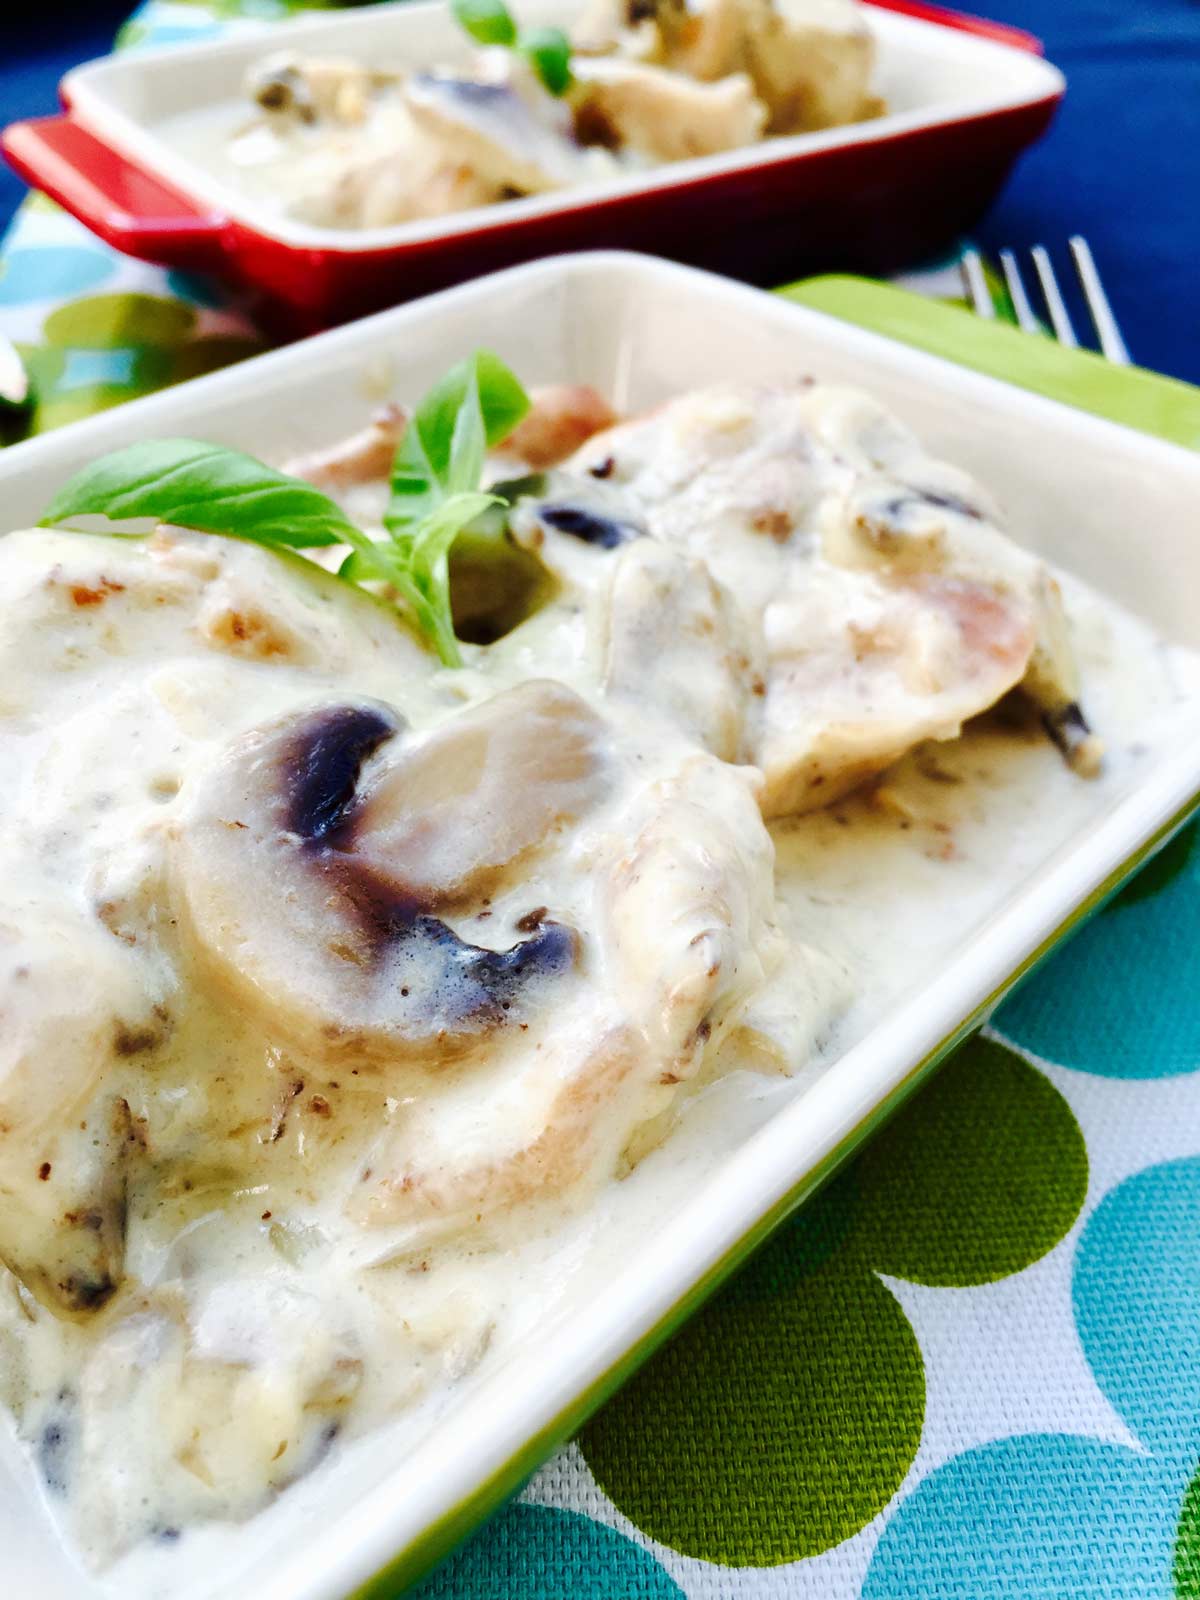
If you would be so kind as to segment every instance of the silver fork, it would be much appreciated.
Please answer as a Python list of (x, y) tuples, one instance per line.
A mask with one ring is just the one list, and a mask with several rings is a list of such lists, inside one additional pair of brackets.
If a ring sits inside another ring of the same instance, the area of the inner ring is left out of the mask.
[[(1117, 324), (1087, 241), (1078, 235), (1070, 237), (1069, 248), (1102, 354), (1114, 364), (1129, 365), (1131, 357)], [(1073, 349), (1079, 342), (1062, 297), (1049, 253), (1039, 244), (1029, 251), (1053, 332), (1059, 343)], [(998, 252), (1001, 268), (1019, 327), (1027, 333), (1045, 333), (1032, 308), (1015, 255), (1010, 249)], [(972, 248), (964, 252), (961, 265), (964, 282), (974, 311), (981, 317), (995, 319), (996, 312), (979, 252)]]

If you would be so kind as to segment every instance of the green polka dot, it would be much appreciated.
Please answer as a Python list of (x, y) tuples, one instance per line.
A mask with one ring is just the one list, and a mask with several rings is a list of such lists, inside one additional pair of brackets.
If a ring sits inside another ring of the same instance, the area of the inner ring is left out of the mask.
[(252, 338), (231, 335), (191, 340), (180, 348), (171, 361), (169, 381), (175, 383), (216, 371), (264, 351), (268, 347)]
[(843, 1247), (856, 1221), (861, 1199), (855, 1166), (844, 1167), (814, 1195), (779, 1233), (751, 1259), (724, 1290), (724, 1295), (737, 1302), (760, 1302), (790, 1291), (813, 1275)]
[(1105, 908), (1106, 912), (1118, 910), (1123, 906), (1151, 898), (1166, 888), (1186, 870), (1194, 853), (1200, 853), (1200, 825), (1194, 825), (1182, 830), (1145, 865), (1130, 882)]
[(88, 417), (153, 391), (154, 386), (140, 389), (136, 387), (97, 384), (80, 387), (60, 396), (45, 396), (38, 402), (32, 432), (43, 433)]
[(119, 293), (82, 298), (59, 307), (44, 320), (43, 339), (48, 344), (87, 349), (151, 345), (174, 347), (187, 338), (195, 325), (196, 315), (194, 308), (174, 300), (137, 293)]
[(1200, 1470), (1189, 1485), (1183, 1501), (1174, 1549), (1173, 1570), (1174, 1593), (1178, 1600), (1200, 1600)]
[(534, 1600), (685, 1600), (683, 1593), (652, 1554), (621, 1533), (580, 1514), (540, 1505), (510, 1504), (419, 1586), (405, 1592), (408, 1600)]
[(955, 1286), (985, 1283), (1024, 1269), (1049, 1251), (1070, 1228), (1084, 1200), (1088, 1174), (1087, 1152), (1081, 1132), (1066, 1102), (1042, 1074), (1001, 1044), (979, 1037), (969, 1042), (922, 1093), (906, 1105), (858, 1163), (863, 1196), (862, 1217), (852, 1245), (870, 1267), (925, 1285)]
[(890, 1123), (872, 1145), (768, 1242), (736, 1279), (583, 1432), (579, 1443), (600, 1485), (643, 1532), (689, 1555), (738, 1565), (773, 1565), (817, 1554), (858, 1533), (897, 1493), (919, 1445), (924, 1416), (924, 1375), (919, 1347), (901, 1308), (876, 1274), (883, 1272), (933, 1286), (985, 1283), (1030, 1266), (1058, 1242), (1076, 1219), (1087, 1187), (1087, 1157), (1082, 1135), (1067, 1104), (1045, 1077), (1005, 1045), (978, 1038), (969, 1042)]
[(772, 1566), (817, 1554), (850, 1537), (886, 1505), (902, 1482), (920, 1441), (925, 1381), (918, 1345), (901, 1309), (883, 1284), (834, 1262), (771, 1303), (769, 1309), (728, 1292), (696, 1320), (586, 1428), (579, 1443), (600, 1485), (643, 1532), (688, 1555), (738, 1565)]

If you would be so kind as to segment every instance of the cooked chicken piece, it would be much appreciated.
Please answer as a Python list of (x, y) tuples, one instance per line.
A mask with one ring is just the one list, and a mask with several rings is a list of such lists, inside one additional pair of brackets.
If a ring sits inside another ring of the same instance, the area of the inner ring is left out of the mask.
[(650, 538), (631, 542), (615, 559), (607, 602), (609, 618), (604, 679), (607, 694), (652, 706), (690, 738), (725, 761), (747, 760), (757, 741), (754, 729), (765, 681), (761, 639), (755, 638), (749, 620), (725, 587), (714, 579), (705, 563)]
[(836, 0), (778, 0), (776, 7), (763, 0), (755, 8), (746, 39), (746, 67), (756, 91), (769, 110), (768, 133), (783, 134), (838, 126), (875, 117), (885, 109), (883, 101), (869, 91), (875, 58), (874, 40), (856, 5)]
[(0, 1259), (40, 1298), (60, 1314), (83, 1315), (105, 1305), (122, 1279), (124, 1251), (124, 1146), (129, 1136), (128, 1107), (97, 1094), (107, 1068), (157, 1043), (164, 1030), (144, 990), (141, 971), (130, 950), (101, 923), (59, 903), (29, 901), (19, 925), (0, 921)]
[(260, 108), (275, 116), (310, 124), (323, 121), (346, 125), (359, 124), (365, 119), (377, 90), (397, 82), (397, 74), (370, 69), (350, 58), (303, 57), (282, 50), (255, 64), (247, 75), (245, 90)]
[[(559, 463), (580, 447), (589, 437), (618, 421), (615, 412), (595, 389), (584, 385), (555, 385), (532, 389), (530, 410), (499, 448), (502, 454), (539, 471)], [(362, 483), (387, 478), (407, 422), (407, 411), (391, 401), (378, 409), (365, 427), (332, 445), (288, 459), (281, 470), (336, 493)]]
[(762, 136), (767, 114), (749, 78), (740, 72), (703, 84), (680, 73), (615, 57), (582, 57), (575, 63), (572, 97), (578, 134), (586, 142), (623, 150), (652, 161), (668, 162), (718, 153), (757, 142)]
[(379, 106), (361, 137), (333, 137), (298, 153), (289, 214), (318, 226), (345, 228), (381, 227), (455, 212), (503, 199), (500, 189), (457, 154), (447, 154), (438, 139), (421, 133), (402, 99)]
[[(603, 468), (608, 491), (620, 494), (654, 537), (700, 557), (764, 631), (767, 665), (764, 722), (755, 758), (766, 774), (764, 808), (769, 817), (822, 805), (881, 770), (921, 739), (953, 737), (964, 722), (1022, 681), (1058, 729), (1079, 715), (1070, 652), (1059, 600), (1042, 564), (1002, 535), (983, 493), (966, 476), (929, 459), (908, 431), (864, 395), (815, 385), (764, 389), (727, 385), (685, 396), (642, 419), (593, 437), (569, 466), (581, 475)], [(1076, 766), (1092, 770), (1098, 753), (1081, 732)]]
[(388, 477), (396, 450), (405, 430), (407, 415), (403, 407), (391, 402), (377, 410), (363, 429), (325, 448), (312, 451), (290, 459), (283, 464), (282, 470), (322, 488), (336, 492), (361, 483)]
[(687, 5), (679, 0), (595, 0), (576, 27), (575, 40), (582, 52), (577, 71), (592, 64), (586, 57), (617, 57), (666, 69), (703, 83), (738, 74), (748, 75), (753, 93), (766, 109), (766, 132), (787, 133), (843, 124), (878, 114), (883, 105), (868, 89), (874, 62), (874, 42), (853, 0), (705, 0)]
[(537, 471), (556, 465), (567, 458), (594, 434), (613, 425), (619, 419), (608, 403), (595, 389), (585, 385), (552, 385), (533, 389), (530, 393), (531, 409), (500, 447), (504, 455), (513, 456)]

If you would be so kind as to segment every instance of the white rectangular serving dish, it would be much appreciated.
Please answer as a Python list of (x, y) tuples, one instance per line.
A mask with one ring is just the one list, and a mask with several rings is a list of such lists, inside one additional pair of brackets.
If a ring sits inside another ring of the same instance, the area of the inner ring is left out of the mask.
[[(5, 149), (17, 168), (118, 249), (171, 265), (212, 272), (253, 288), (295, 320), (334, 322), (513, 262), (596, 245), (648, 249), (762, 282), (835, 267), (884, 273), (937, 253), (974, 223), (1000, 188), (1019, 152), (1043, 132), (1064, 92), (1064, 80), (1029, 35), (915, 0), (869, 0), (862, 13), (877, 42), (876, 86), (890, 109), (876, 120), (768, 141), (729, 153), (662, 166), (615, 181), (382, 228), (346, 232), (293, 221), (206, 171), (170, 145), (161, 133), (166, 120), (240, 100), (245, 71), (268, 50), (284, 47), (404, 66), (461, 60), (470, 48), (444, 0), (407, 1), (288, 21), (273, 33), (236, 31), (223, 39), (114, 55), (70, 71), (60, 86), (67, 116), (14, 125), (5, 133)], [(571, 26), (585, 0), (518, 0), (521, 24)]]
[[(276, 458), (352, 429), (383, 385), (410, 399), (450, 363), (481, 343), (494, 349), (532, 383), (554, 379), (594, 384), (630, 409), (716, 378), (780, 379), (805, 373), (864, 386), (901, 414), (934, 450), (973, 471), (1004, 501), (1014, 533), (1143, 617), (1168, 640), (1200, 649), (1200, 456), (1089, 417), (753, 290), (657, 260), (595, 253), (523, 267), (373, 318), (17, 446), (0, 455), (6, 525), (34, 522), (64, 477), (101, 452), (149, 436), (182, 433), (226, 442)], [(331, 1474), (306, 1496), (303, 1483), (255, 1520), (209, 1544), (201, 1532), (170, 1584), (152, 1592), (180, 1600), (342, 1600), (351, 1595), (395, 1595), (510, 1492), (725, 1274), (814, 1187), (994, 1005), (1009, 986), (1200, 805), (1200, 708), (1172, 750), (1150, 759), (1028, 878), (1005, 886), (996, 907), (943, 965), (879, 1018), (874, 1028), (707, 1176), (681, 1210), (657, 1223), (602, 1299), (553, 1324), (498, 1372), (445, 1408), (433, 1430), (396, 1461), (383, 1446), (360, 1450), (355, 1473)], [(22, 1477), (14, 1446), (0, 1442), (0, 1594), (49, 1600), (92, 1600), (135, 1592), (84, 1578), (63, 1554)]]

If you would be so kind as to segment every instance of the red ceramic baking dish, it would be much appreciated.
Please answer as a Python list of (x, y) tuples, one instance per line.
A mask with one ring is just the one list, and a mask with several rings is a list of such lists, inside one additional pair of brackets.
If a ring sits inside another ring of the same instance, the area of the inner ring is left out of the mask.
[[(1066, 87), (1061, 74), (1041, 58), (1039, 42), (1013, 29), (909, 0), (871, 0), (866, 16), (877, 40), (876, 87), (888, 100), (888, 114), (869, 122), (769, 141), (737, 152), (673, 164), (603, 185), (518, 200), (437, 219), (353, 232), (296, 223), (230, 187), (173, 149), (161, 132), (166, 119), (235, 101), (246, 68), (285, 35), (240, 32), (224, 40), (115, 56), (79, 67), (63, 78), (63, 115), (11, 125), (2, 138), (13, 167), (117, 249), (152, 261), (210, 273), (262, 294), (266, 307), (298, 329), (332, 323), (519, 261), (584, 247), (619, 246), (654, 252), (759, 282), (827, 268), (886, 273), (938, 252), (977, 220), (1003, 183), (1017, 157), (1047, 126)], [(443, 0), (409, 2), (283, 24), (289, 47), (399, 64), (426, 64), (462, 55), (463, 42)], [(522, 20), (570, 25), (581, 0), (523, 0)]]

